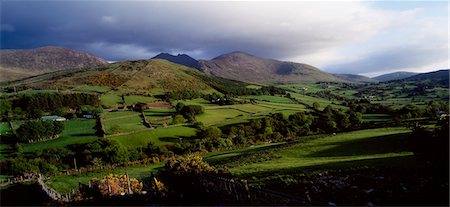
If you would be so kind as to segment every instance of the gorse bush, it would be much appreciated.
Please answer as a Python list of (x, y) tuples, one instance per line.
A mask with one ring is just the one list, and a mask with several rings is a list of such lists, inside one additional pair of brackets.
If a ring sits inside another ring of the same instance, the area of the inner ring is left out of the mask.
[(110, 174), (101, 179), (92, 179), (91, 181), (94, 187), (96, 187), (100, 193), (104, 196), (108, 196), (119, 195), (124, 194), (139, 193), (142, 191), (143, 187), (143, 183), (139, 181), (135, 178), (130, 178), (126, 175), (122, 175)]

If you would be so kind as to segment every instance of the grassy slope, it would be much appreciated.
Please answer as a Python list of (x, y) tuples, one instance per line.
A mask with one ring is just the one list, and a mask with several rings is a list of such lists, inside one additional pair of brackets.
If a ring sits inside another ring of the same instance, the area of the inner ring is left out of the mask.
[(247, 113), (238, 110), (232, 109), (208, 109), (202, 114), (197, 116), (197, 120), (205, 124), (206, 125), (213, 125), (222, 121), (229, 119), (243, 116), (247, 114)]
[(230, 170), (234, 175), (241, 176), (251, 175), (267, 172), (274, 172), (284, 170), (291, 170), (327, 164), (333, 164), (351, 161), (357, 161), (368, 160), (378, 158), (385, 158), (412, 155), (412, 153), (404, 149), (405, 135), (411, 131), (404, 128), (383, 128), (379, 129), (373, 129), (350, 132), (318, 139), (302, 144), (297, 144), (290, 147), (275, 151), (274, 154), (280, 158), (264, 162), (249, 164), (232, 168)]
[(261, 101), (271, 102), (276, 103), (285, 103), (287, 104), (294, 103), (291, 99), (283, 97), (277, 96), (264, 95), (261, 95), (257, 96), (244, 96), (240, 98), (249, 99), (255, 99)]
[(146, 127), (142, 124), (142, 120), (139, 115), (139, 113), (132, 111), (118, 111), (116, 112), (105, 112), (104, 115), (104, 122), (107, 134), (111, 134), (112, 133), (111, 128), (114, 127), (119, 127), (117, 132), (115, 133), (120, 133), (136, 131), (146, 129)]
[(177, 142), (179, 137), (190, 137), (196, 135), (196, 129), (184, 126), (170, 126), (172, 127), (162, 128), (150, 129), (130, 134), (125, 134), (114, 136), (109, 136), (109, 138), (117, 141), (125, 146), (132, 148), (142, 147), (146, 147), (148, 143), (152, 142), (156, 145), (168, 144), (172, 142)]

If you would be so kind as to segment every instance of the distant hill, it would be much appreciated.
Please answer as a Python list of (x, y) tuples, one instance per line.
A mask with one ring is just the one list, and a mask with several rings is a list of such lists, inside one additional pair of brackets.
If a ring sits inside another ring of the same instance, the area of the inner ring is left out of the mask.
[(333, 82), (342, 82), (342, 80), (330, 74), (324, 72), (310, 65), (298, 63), (281, 61), (257, 57), (243, 52), (233, 52), (219, 56), (211, 60), (199, 60), (200, 69), (207, 74), (216, 76), (250, 83), (269, 84), (298, 83), (311, 83), (320, 81)]
[(371, 78), (382, 82), (394, 80), (398, 80), (410, 77), (418, 74), (419, 73), (409, 72), (396, 72), (392, 73), (385, 74)]
[(405, 81), (409, 81), (420, 82), (424, 81), (430, 83), (437, 84), (441, 85), (445, 87), (449, 87), (449, 69), (444, 69), (446, 70), (440, 70), (432, 72), (418, 74), (407, 78), (403, 79)]
[(193, 68), (200, 69), (200, 67), (197, 60), (185, 54), (179, 54), (176, 56), (166, 53), (161, 53), (151, 59), (162, 59), (167, 60), (171, 62)]
[(352, 74), (332, 74), (335, 76), (341, 79), (346, 80), (351, 82), (362, 83), (378, 83), (379, 81), (375, 79), (370, 78), (365, 76)]
[(162, 94), (169, 91), (190, 90), (210, 92), (214, 92), (229, 87), (240, 87), (245, 88), (248, 84), (207, 75), (196, 69), (187, 67), (164, 60), (160, 59), (151, 59), (149, 60), (143, 60), (118, 62), (87, 69), (79, 69), (59, 71), (40, 75), (4, 84), (6, 86), (21, 86), (35, 88), (57, 88), (62, 90), (76, 88), (80, 86), (106, 86), (110, 87), (114, 90), (137, 91), (144, 91), (149, 92), (153, 95), (158, 94)]
[(0, 81), (5, 81), (18, 79), (54, 71), (77, 68), (83, 68), (106, 64), (106, 61), (89, 53), (77, 51), (71, 49), (60, 47), (50, 46), (48, 47), (43, 47), (34, 49), (22, 50), (0, 50)]

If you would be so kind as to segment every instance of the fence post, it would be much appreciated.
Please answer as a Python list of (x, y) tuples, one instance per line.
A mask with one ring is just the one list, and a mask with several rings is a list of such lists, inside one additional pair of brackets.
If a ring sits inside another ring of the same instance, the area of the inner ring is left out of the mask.
[(128, 190), (129, 194), (132, 194), (131, 186), (128, 173), (127, 171), (126, 174), (127, 182), (128, 186)]

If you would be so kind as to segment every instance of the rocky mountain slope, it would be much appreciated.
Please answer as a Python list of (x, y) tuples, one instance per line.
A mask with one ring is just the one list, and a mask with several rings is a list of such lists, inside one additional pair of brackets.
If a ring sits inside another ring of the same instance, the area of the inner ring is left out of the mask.
[(233, 52), (219, 56), (211, 60), (199, 60), (200, 69), (207, 74), (216, 76), (250, 83), (269, 84), (301, 83), (311, 83), (320, 81), (333, 82), (342, 82), (343, 80), (330, 74), (324, 72), (310, 65), (299, 63), (281, 61), (257, 57), (243, 52)]
[(61, 47), (50, 46), (48, 47), (43, 47), (34, 49), (20, 50), (0, 50), (0, 81), (8, 81), (32, 76), (45, 73), (50, 72), (68, 69), (80, 68), (84, 68), (107, 64), (105, 60), (88, 53)]

